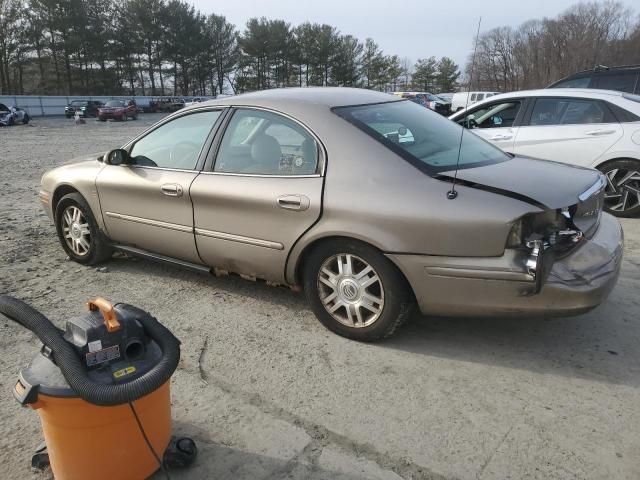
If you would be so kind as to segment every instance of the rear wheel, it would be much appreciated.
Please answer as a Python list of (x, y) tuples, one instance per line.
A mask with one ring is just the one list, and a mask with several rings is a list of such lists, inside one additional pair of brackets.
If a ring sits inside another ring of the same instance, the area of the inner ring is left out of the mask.
[(64, 196), (57, 204), (55, 212), (56, 228), (59, 240), (63, 248), (72, 260), (82, 264), (92, 265), (105, 261), (111, 257), (112, 249), (100, 231), (98, 226), (89, 206), (80, 193), (71, 193)]
[(30, 119), (29, 115), (27, 114), (25, 114), (23, 118), (23, 124), (25, 124), (25, 125), (29, 123)]
[(613, 161), (598, 167), (601, 172), (605, 174), (607, 182), (605, 192), (604, 209), (615, 216), (627, 218), (640, 216), (640, 161), (632, 159), (622, 159)]
[(306, 295), (317, 318), (330, 330), (345, 337), (362, 341), (375, 341), (391, 336), (396, 330), (411, 314), (413, 305), (413, 295), (405, 279), (392, 262), (374, 248), (366, 244), (352, 240), (332, 240), (321, 244), (312, 251), (304, 265), (304, 286)]

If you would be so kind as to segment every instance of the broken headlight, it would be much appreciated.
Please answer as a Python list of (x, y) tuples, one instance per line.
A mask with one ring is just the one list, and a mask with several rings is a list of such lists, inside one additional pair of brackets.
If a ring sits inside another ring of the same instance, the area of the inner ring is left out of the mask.
[(544, 280), (548, 274), (555, 259), (568, 253), (583, 240), (583, 233), (574, 225), (570, 209), (559, 209), (526, 215), (513, 223), (507, 238), (506, 247), (526, 251), (525, 267), (528, 274), (532, 276), (535, 282), (535, 289), (533, 293), (538, 293), (542, 287)]

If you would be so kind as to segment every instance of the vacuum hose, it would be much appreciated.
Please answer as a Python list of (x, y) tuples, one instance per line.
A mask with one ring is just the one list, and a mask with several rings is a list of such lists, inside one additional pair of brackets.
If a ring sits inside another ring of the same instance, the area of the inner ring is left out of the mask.
[(6, 295), (0, 295), (0, 312), (33, 332), (45, 346), (49, 347), (53, 353), (55, 362), (60, 369), (71, 388), (84, 400), (95, 405), (106, 406), (118, 405), (133, 401), (151, 393), (163, 385), (171, 376), (177, 367), (180, 356), (180, 342), (170, 331), (149, 314), (140, 310), (143, 314), (137, 319), (143, 326), (148, 335), (158, 344), (163, 354), (157, 365), (140, 377), (127, 383), (109, 385), (97, 383), (90, 379), (74, 348), (64, 339), (63, 334), (48, 318), (24, 302)]

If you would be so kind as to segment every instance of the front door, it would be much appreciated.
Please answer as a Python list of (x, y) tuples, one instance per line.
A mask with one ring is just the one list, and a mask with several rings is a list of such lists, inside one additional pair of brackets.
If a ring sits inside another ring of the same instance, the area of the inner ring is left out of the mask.
[(201, 257), (207, 265), (236, 273), (283, 283), (287, 256), (294, 243), (320, 216), (323, 178), (322, 173), (323, 155), (315, 138), (308, 130), (289, 118), (264, 110), (244, 108), (235, 111), (222, 138), (212, 171), (200, 174), (191, 186), (197, 247)]
[(518, 130), (516, 121), (521, 113), (522, 102), (518, 100), (505, 100), (505, 101), (489, 104), (472, 110), (462, 119), (458, 120), (459, 123), (471, 129), (474, 133), (497, 146), (507, 152), (513, 152), (513, 143)]
[(193, 213), (189, 190), (200, 169), (200, 157), (211, 131), (220, 115), (220, 110), (205, 110), (187, 114), (166, 122), (139, 139), (129, 147), (131, 164), (116, 166), (108, 165), (98, 174), (97, 187), (104, 221), (108, 235), (113, 241), (192, 262), (200, 263), (195, 244), (193, 229)]
[(611, 113), (606, 105), (598, 100), (563, 98), (537, 98), (529, 120), (519, 128), (514, 144), (514, 153), (533, 157), (589, 167), (623, 136), (623, 129)]

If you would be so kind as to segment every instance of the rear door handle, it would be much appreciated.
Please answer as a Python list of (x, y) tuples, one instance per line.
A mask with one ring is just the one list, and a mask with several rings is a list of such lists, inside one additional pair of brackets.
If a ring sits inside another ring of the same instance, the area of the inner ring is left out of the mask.
[(281, 208), (291, 210), (303, 211), (308, 209), (310, 204), (309, 198), (303, 195), (293, 194), (295, 195), (282, 195), (277, 198), (277, 205)]
[(164, 195), (176, 197), (181, 197), (183, 194), (183, 190), (181, 185), (177, 184), (165, 184), (161, 186), (161, 190)]
[(615, 130), (611, 130), (597, 129), (598, 130), (593, 130), (585, 132), (586, 135), (594, 136), (607, 135), (615, 133)]

